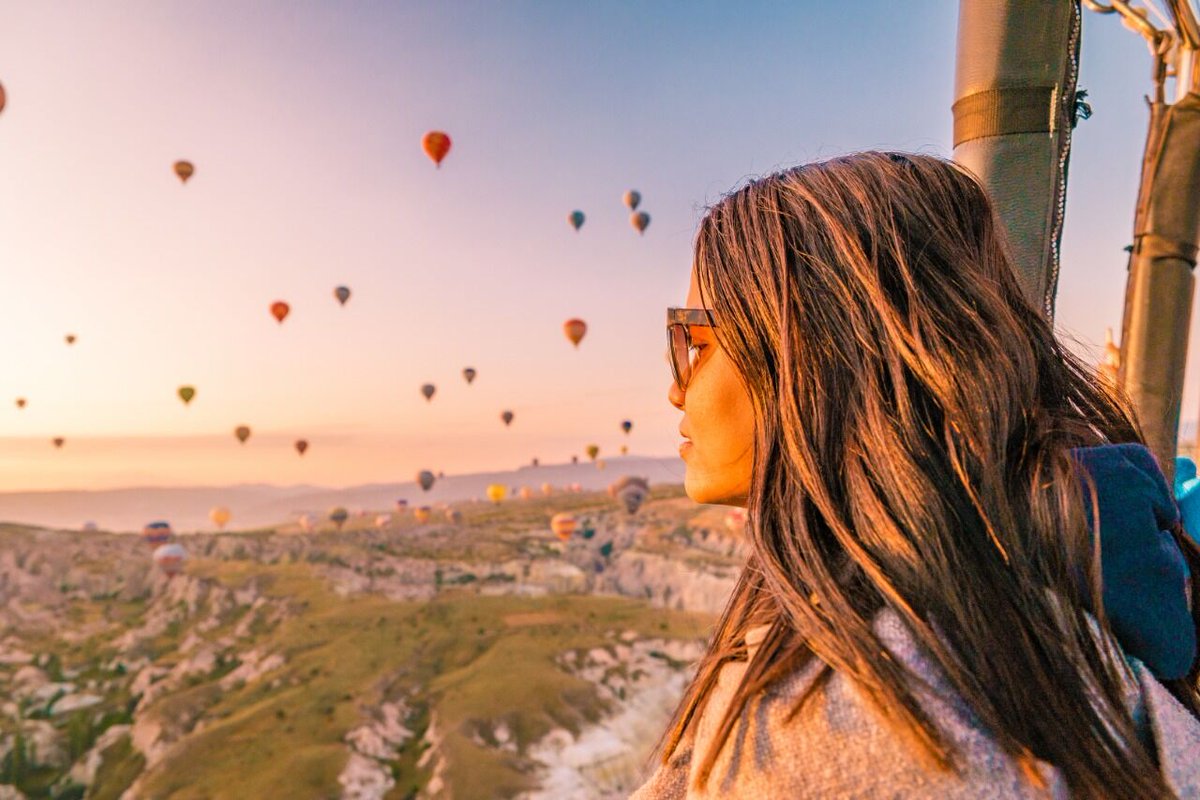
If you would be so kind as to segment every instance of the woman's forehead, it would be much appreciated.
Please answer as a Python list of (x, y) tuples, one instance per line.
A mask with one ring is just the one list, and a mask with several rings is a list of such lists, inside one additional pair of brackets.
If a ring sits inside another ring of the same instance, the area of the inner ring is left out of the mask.
[(703, 308), (707, 307), (702, 301), (697, 274), (694, 268), (691, 273), (688, 292), (685, 304), (687, 308)]

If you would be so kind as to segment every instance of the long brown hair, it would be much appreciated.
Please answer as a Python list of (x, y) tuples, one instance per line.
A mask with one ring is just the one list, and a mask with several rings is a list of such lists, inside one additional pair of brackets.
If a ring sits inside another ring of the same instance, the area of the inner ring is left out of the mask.
[[(706, 782), (725, 741), (752, 698), (815, 656), (862, 688), (891, 724), (940, 767), (953, 770), (957, 753), (917, 700), (904, 667), (884, 656), (871, 622), (885, 606), (900, 616), (1001, 747), (1038, 783), (1035, 758), (1057, 766), (1075, 795), (1090, 797), (1160, 797), (1172, 795), (1122, 701), (1123, 670), (1101, 604), (1097, 543), (1089, 534), (1071, 447), (1142, 440), (1129, 405), (1056, 340), (1048, 320), (1022, 295), (989, 199), (974, 179), (954, 164), (932, 156), (867, 152), (794, 168), (750, 183), (710, 208), (699, 228), (694, 263), (702, 295), (721, 323), (714, 333), (747, 386), (755, 411), (754, 467), (748, 506), (751, 556), (663, 743), (664, 762), (698, 719), (723, 664), (745, 656), (744, 632), (765, 619), (772, 624), (726, 709), (709, 753), (698, 753), (698, 782)], [(1086, 609), (1095, 608), (1100, 637)]]

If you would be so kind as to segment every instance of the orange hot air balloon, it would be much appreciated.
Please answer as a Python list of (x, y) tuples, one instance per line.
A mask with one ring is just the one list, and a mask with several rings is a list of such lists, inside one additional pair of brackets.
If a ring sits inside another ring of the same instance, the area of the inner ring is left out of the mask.
[(288, 303), (281, 301), (276, 301), (270, 305), (270, 312), (275, 319), (281, 324), (290, 312), (290, 307)]
[(554, 533), (561, 541), (565, 542), (569, 540), (575, 531), (578, 525), (578, 519), (573, 515), (565, 512), (554, 515), (551, 520), (550, 525), (551, 529)]
[(414, 518), (419, 524), (423, 524), (429, 520), (432, 509), (428, 506), (420, 506), (414, 509), (413, 514)]
[(642, 235), (650, 222), (650, 215), (644, 211), (637, 211), (631, 215), (630, 221), (632, 226)]
[(493, 503), (497, 504), (501, 503), (507, 494), (507, 487), (502, 484), (492, 484), (487, 486), (486, 491), (486, 495)]
[(65, 439), (62, 437), (55, 437), (52, 441), (53, 445), (57, 448), (61, 448), (65, 442)]
[(26, 407), (27, 402), (25, 398), (21, 397), (16, 399), (16, 405), (20, 410)]
[(422, 147), (425, 152), (434, 162), (440, 169), (440, 164), (451, 148), (451, 140), (447, 133), (439, 131), (430, 131), (425, 134), (422, 139)]
[(302, 457), (308, 449), (309, 445), (308, 441), (304, 439), (299, 439), (293, 444), (296, 450)]
[(573, 318), (565, 322), (563, 327), (565, 335), (574, 345), (577, 348), (587, 332), (587, 325), (582, 319)]
[(552, 484), (548, 482), (544, 482), (541, 486), (542, 493), (547, 496), (552, 495), (554, 490)]
[(522, 486), (519, 491), (519, 497), (524, 500), (530, 500), (534, 495), (533, 489), (528, 486)]
[(240, 443), (244, 444), (251, 434), (251, 429), (247, 426), (242, 425), (236, 428), (234, 432), (236, 437)]
[(224, 506), (214, 506), (209, 513), (210, 519), (218, 528), (223, 530), (224, 526), (229, 522), (232, 517), (230, 509)]
[(65, 340), (68, 345), (73, 345), (77, 339), (76, 335), (72, 334), (68, 334), (65, 336)]
[(194, 166), (190, 161), (184, 160), (175, 161), (174, 170), (178, 178), (185, 184), (194, 173)]

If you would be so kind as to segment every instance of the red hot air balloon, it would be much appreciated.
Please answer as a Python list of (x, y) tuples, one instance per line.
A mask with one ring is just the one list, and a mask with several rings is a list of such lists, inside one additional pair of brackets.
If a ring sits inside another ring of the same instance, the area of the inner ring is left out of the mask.
[(143, 540), (150, 545), (157, 546), (164, 544), (170, 540), (173, 534), (170, 524), (164, 521), (153, 521), (144, 526), (142, 534)]
[(294, 446), (299, 455), (303, 456), (307, 450), (309, 446), (308, 441), (304, 439), (300, 439), (295, 442)]
[(587, 324), (581, 319), (574, 318), (566, 321), (563, 326), (564, 332), (567, 337), (573, 344), (577, 348), (587, 332)]
[(451, 140), (447, 133), (439, 131), (430, 131), (425, 134), (422, 139), (422, 147), (424, 151), (434, 162), (440, 169), (440, 164), (448, 153), (451, 147)]
[(276, 301), (270, 305), (270, 312), (275, 319), (281, 324), (290, 313), (290, 307), (288, 303), (281, 301)]

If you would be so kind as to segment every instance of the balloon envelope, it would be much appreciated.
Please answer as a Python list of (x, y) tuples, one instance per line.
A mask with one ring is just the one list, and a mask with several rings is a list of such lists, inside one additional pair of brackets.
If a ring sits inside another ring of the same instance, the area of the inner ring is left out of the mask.
[(169, 577), (178, 574), (182, 569), (183, 564), (187, 557), (186, 550), (178, 543), (162, 544), (154, 550), (152, 557), (156, 565), (166, 573)]
[(534, 496), (534, 492), (532, 488), (528, 486), (522, 486), (519, 491), (519, 497), (526, 500), (530, 499)]
[(431, 401), (432, 398), (436, 391), (436, 387), (432, 384), (424, 384), (421, 388), (421, 394), (425, 397), (427, 401)]
[(576, 210), (568, 214), (568, 222), (577, 232), (584, 223), (585, 219), (584, 211)]
[(431, 513), (431, 508), (428, 506), (421, 506), (414, 509), (413, 515), (415, 520), (422, 525), (429, 520)]
[(563, 327), (565, 335), (577, 348), (587, 331), (587, 325), (582, 319), (573, 318), (565, 322)]
[(486, 492), (487, 498), (498, 505), (507, 495), (507, 487), (502, 484), (492, 484), (487, 487)]
[(578, 521), (576, 517), (569, 513), (564, 512), (556, 514), (552, 518), (550, 524), (551, 529), (558, 538), (564, 542), (569, 540), (578, 526)]
[(65, 444), (65, 439), (62, 437), (56, 437), (51, 440), (53, 444), (56, 448), (60, 448)]
[(630, 220), (633, 227), (641, 234), (642, 234), (650, 222), (650, 215), (643, 211), (639, 211), (632, 214)]
[(451, 148), (451, 139), (447, 133), (440, 131), (429, 131), (422, 137), (422, 147), (425, 152), (440, 169), (440, 164)]
[(231, 510), (223, 506), (216, 506), (211, 509), (209, 513), (210, 519), (219, 529), (223, 529), (232, 517)]
[(67, 345), (72, 345), (76, 342), (77, 338), (76, 334), (68, 334), (64, 337)]
[(547, 496), (553, 495), (553, 488), (552, 484), (548, 482), (544, 482), (541, 486), (542, 493)]
[(308, 440), (303, 439), (299, 439), (293, 444), (296, 450), (300, 456), (303, 456), (307, 450), (309, 446)]
[(600, 449), (597, 444), (590, 444), (586, 447), (585, 451), (591, 461), (595, 461), (599, 453)]
[(477, 372), (473, 367), (468, 367), (464, 368), (462, 373), (469, 386), (472, 383), (476, 376)]
[(251, 429), (247, 426), (238, 426), (234, 432), (237, 439), (244, 444), (251, 434)]
[(349, 515), (348, 512), (344, 507), (336, 507), (330, 510), (328, 517), (334, 523), (339, 531)]
[(621, 428), (625, 434), (629, 434), (633, 426), (632, 421), (628, 420), (624, 420), (621, 424)]
[(341, 305), (345, 305), (351, 294), (350, 289), (345, 286), (338, 286), (334, 291), (334, 295)]
[(0, 111), (4, 111), (3, 110), (6, 104), (6, 93), (2, 84), (0, 84)]
[(194, 174), (194, 166), (190, 161), (184, 160), (175, 161), (174, 168), (174, 172), (183, 184)]
[(505, 410), (501, 415), (502, 420), (506, 426), (510, 426), (514, 416), (513, 411)]
[(391, 522), (391, 515), (387, 514), (381, 514), (376, 517), (375, 522), (375, 526), (380, 529), (386, 528)]
[(623, 199), (624, 204), (632, 211), (636, 211), (637, 208), (641, 201), (641, 196), (639, 192), (635, 190), (629, 190), (624, 194)]
[(159, 520), (151, 522), (144, 526), (142, 533), (143, 540), (152, 545), (160, 545), (169, 541), (173, 533), (171, 528), (168, 522)]
[(180, 386), (176, 392), (185, 405), (188, 405), (194, 397), (196, 392), (193, 386)]
[(21, 409), (25, 408), (27, 402), (25, 398), (17, 398), (15, 402), (18, 408)]
[(435, 476), (430, 470), (423, 470), (417, 473), (416, 479), (417, 483), (421, 486), (422, 490), (427, 491), (431, 488), (435, 481)]
[(281, 324), (290, 312), (290, 308), (289, 304), (283, 301), (276, 301), (270, 305), (270, 311), (273, 317)]

